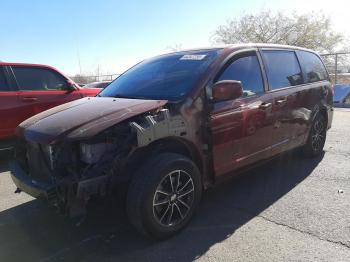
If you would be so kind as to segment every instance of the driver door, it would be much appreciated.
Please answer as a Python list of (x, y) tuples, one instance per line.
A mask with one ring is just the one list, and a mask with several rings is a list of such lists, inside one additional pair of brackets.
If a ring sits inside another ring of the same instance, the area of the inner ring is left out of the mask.
[(56, 106), (82, 97), (78, 89), (73, 89), (67, 90), (68, 83), (64, 77), (53, 70), (48, 68), (40, 67), (13, 66), (12, 70), (18, 84), (19, 94), (19, 98), (22, 105), (24, 120), (36, 114)]
[(210, 116), (213, 145), (213, 153), (214, 169), (217, 176), (225, 174), (233, 170), (247, 165), (270, 156), (271, 140), (271, 136), (273, 128), (271, 111), (272, 105), (272, 98), (270, 94), (266, 92), (266, 81), (261, 68), (261, 60), (256, 50), (237, 54), (224, 66), (216, 78), (214, 82), (225, 80), (236, 80), (241, 81), (243, 89), (243, 96), (234, 100), (215, 103)]

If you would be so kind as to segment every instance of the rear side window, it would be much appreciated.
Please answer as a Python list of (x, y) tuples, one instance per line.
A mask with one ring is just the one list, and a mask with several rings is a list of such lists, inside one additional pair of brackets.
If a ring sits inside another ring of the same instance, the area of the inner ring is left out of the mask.
[(328, 75), (324, 65), (318, 56), (310, 52), (304, 51), (298, 51), (298, 55), (304, 74), (304, 78), (306, 83), (310, 83), (320, 81), (326, 80), (328, 79)]
[(275, 50), (271, 51), (263, 51), (263, 57), (265, 62), (267, 75), (270, 87), (272, 90), (282, 88), (303, 84), (302, 75), (298, 60), (296, 56), (294, 51), (286, 51)]
[(264, 92), (264, 86), (261, 71), (260, 65), (257, 57), (254, 53), (250, 55), (246, 55), (235, 59), (223, 72), (220, 76), (217, 81), (226, 80), (234, 80), (241, 81), (243, 89), (243, 96), (249, 96), (257, 94)]
[(49, 69), (42, 68), (26, 67), (12, 67), (13, 71), (15, 75), (20, 90), (24, 91), (45, 90), (49, 91), (50, 90), (63, 90), (67, 87), (67, 83), (65, 79), (60, 75), (53, 71)]
[(9, 86), (6, 79), (4, 68), (0, 66), (0, 92), (5, 91), (12, 91)]

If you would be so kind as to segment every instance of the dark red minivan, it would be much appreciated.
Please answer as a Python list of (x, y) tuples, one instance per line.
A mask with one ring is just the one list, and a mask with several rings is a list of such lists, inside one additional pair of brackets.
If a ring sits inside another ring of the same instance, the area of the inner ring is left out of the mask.
[(202, 190), (214, 185), (226, 176), (233, 176), (248, 168), (271, 158), (282, 152), (300, 147), (305, 155), (311, 157), (321, 153), (326, 139), (326, 132), (331, 127), (333, 112), (332, 101), (333, 91), (329, 76), (320, 57), (312, 51), (296, 47), (258, 44), (244, 44), (218, 48), (203, 49), (171, 53), (146, 60), (131, 68), (115, 80), (96, 97), (82, 99), (59, 106), (39, 114), (21, 123), (17, 130), (20, 139), (16, 151), (16, 158), (11, 162), (12, 178), (18, 188), (17, 192), (23, 191), (35, 197), (47, 199), (49, 203), (72, 215), (83, 214), (87, 203), (92, 197), (110, 195), (115, 191), (127, 189), (126, 206), (131, 223), (141, 232), (159, 239), (169, 237), (185, 227), (193, 215), (200, 201)]
[(76, 84), (53, 67), (44, 65), (0, 62), (0, 150), (9, 147), (15, 135), (15, 129), (24, 120), (38, 113), (61, 104), (87, 96), (95, 96), (101, 89), (82, 89)]

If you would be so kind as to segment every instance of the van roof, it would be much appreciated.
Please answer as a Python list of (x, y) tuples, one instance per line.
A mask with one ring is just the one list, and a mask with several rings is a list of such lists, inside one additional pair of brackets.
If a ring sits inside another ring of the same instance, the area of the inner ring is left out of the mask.
[(194, 48), (176, 51), (172, 53), (181, 52), (187, 52), (205, 50), (214, 50), (221, 49), (232, 50), (237, 49), (237, 50), (241, 49), (252, 48), (264, 48), (285, 49), (289, 49), (306, 51), (318, 54), (314, 51), (313, 50), (296, 46), (288, 45), (275, 44), (257, 43), (240, 43), (238, 44), (231, 44), (219, 45), (208, 47)]

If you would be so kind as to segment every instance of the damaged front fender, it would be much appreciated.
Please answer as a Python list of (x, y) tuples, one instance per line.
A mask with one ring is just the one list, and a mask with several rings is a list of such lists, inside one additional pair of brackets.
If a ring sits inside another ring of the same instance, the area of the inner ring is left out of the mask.
[(148, 115), (145, 118), (146, 122), (145, 125), (141, 125), (135, 122), (129, 124), (136, 130), (137, 134), (137, 138), (138, 146), (141, 147), (146, 146), (154, 141), (162, 138), (175, 136), (184, 137), (188, 136), (187, 126), (185, 121), (181, 115), (171, 116), (168, 109), (161, 109), (156, 116)]

